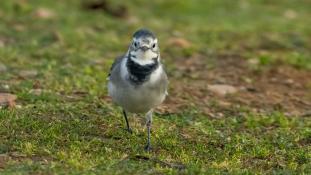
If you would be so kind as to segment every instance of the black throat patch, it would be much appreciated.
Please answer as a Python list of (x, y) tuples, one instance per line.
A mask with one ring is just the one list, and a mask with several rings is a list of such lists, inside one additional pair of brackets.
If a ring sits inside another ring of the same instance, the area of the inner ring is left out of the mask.
[(128, 69), (129, 73), (129, 79), (133, 84), (138, 85), (142, 84), (143, 83), (149, 79), (152, 72), (157, 69), (159, 65), (158, 58), (152, 58), (153, 62), (153, 63), (145, 65), (141, 65), (135, 62), (131, 59), (131, 55), (129, 54), (126, 65)]

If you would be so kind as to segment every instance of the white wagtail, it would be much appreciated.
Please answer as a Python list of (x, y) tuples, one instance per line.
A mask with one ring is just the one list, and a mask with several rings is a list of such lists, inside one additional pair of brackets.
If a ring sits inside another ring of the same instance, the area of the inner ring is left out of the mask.
[(127, 127), (127, 129), (131, 134), (131, 130), (127, 118), (127, 112), (136, 113), (142, 113), (146, 114), (148, 135), (147, 144), (145, 148), (148, 152), (150, 149), (150, 133), (153, 109), (163, 102), (167, 94), (167, 89), (168, 81), (167, 76), (160, 61), (160, 53), (157, 39), (153, 33), (146, 29), (140, 29), (133, 34), (133, 39), (126, 54), (123, 56), (116, 59), (111, 68), (108, 79), (108, 92), (114, 102), (123, 108), (123, 113)]

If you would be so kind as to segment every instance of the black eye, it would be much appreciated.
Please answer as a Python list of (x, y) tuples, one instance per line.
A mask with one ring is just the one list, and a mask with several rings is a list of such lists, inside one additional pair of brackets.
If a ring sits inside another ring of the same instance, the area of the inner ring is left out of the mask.
[(155, 48), (156, 46), (155, 42), (152, 46), (152, 48)]
[(134, 42), (134, 46), (137, 47), (138, 43), (137, 45), (137, 42)]

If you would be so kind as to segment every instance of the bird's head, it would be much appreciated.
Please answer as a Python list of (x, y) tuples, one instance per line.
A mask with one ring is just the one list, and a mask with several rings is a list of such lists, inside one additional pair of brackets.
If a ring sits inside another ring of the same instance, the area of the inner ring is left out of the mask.
[(159, 50), (158, 41), (155, 35), (150, 31), (146, 29), (140, 29), (133, 34), (133, 39), (131, 44), (129, 48), (129, 52), (128, 53), (132, 59), (142, 64), (147, 64), (152, 63), (155, 59), (158, 60), (159, 58)]

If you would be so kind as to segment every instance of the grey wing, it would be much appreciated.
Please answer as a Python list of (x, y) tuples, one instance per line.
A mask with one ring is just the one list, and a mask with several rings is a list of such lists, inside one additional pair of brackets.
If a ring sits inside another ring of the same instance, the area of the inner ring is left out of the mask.
[(110, 79), (111, 75), (115, 68), (117, 68), (121, 63), (124, 57), (125, 56), (120, 56), (116, 58), (112, 65), (110, 69), (110, 71), (108, 75), (108, 79)]
[(167, 88), (168, 90), (168, 85), (169, 83), (167, 75), (163, 67), (164, 72), (163, 70), (162, 75), (163, 76), (161, 76), (159, 84), (161, 85), (161, 90), (163, 93), (164, 91), (166, 95), (168, 95)]

